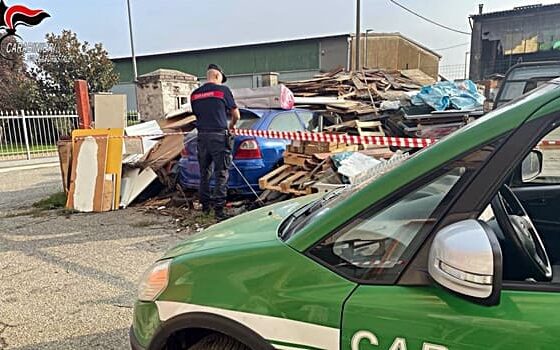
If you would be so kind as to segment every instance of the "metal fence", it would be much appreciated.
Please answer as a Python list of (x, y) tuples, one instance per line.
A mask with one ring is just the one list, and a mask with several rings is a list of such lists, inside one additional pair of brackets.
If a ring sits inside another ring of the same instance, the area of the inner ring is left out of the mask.
[(439, 76), (449, 80), (466, 79), (468, 78), (468, 66), (464, 64), (457, 64), (453, 65), (443, 65), (439, 66)]
[[(78, 115), (73, 111), (22, 111), (0, 111), (0, 161), (15, 160), (28, 160), (37, 158), (52, 157), (57, 155), (57, 141), (63, 137), (70, 136), (72, 131), (78, 127)], [(129, 111), (127, 114), (127, 125), (133, 125), (139, 122), (137, 111)]]

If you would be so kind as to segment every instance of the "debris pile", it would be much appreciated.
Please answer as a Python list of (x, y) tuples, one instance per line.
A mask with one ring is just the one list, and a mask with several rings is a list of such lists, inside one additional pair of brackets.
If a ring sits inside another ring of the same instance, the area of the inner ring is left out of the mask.
[(374, 160), (374, 157), (389, 159), (393, 154), (388, 148), (361, 149), (358, 145), (348, 145), (343, 143), (329, 142), (297, 141), (293, 141), (284, 154), (284, 164), (263, 177), (259, 181), (259, 187), (266, 192), (260, 199), (265, 201), (269, 193), (276, 192), (295, 196), (299, 196), (328, 191), (349, 182), (345, 177), (346, 173), (337, 170), (337, 165), (333, 160), (335, 156), (347, 157), (358, 153), (363, 157)]
[(295, 94), (295, 101), (298, 107), (323, 110), (341, 115), (345, 120), (368, 114), (376, 114), (381, 106), (382, 101), (389, 100), (409, 99), (407, 92), (419, 90), (425, 82), (434, 82), (430, 77), (418, 70), (412, 70), (405, 73), (395, 70), (370, 69), (359, 72), (346, 72), (340, 69), (330, 72), (317, 75), (311, 79), (287, 82), (283, 83)]
[(483, 109), (484, 97), (476, 91), (476, 86), (469, 80), (454, 82), (442, 82), (436, 83), (434, 79), (417, 69), (400, 71), (394, 70), (372, 69), (356, 72), (346, 72), (341, 69), (317, 75), (312, 79), (288, 82), (284, 84), (294, 92), (296, 106), (315, 110), (321, 113), (324, 125), (336, 125), (349, 120), (370, 121), (381, 121), (386, 134), (390, 136), (403, 137), (436, 138), (444, 136), (469, 123), (484, 114)]
[(183, 135), (174, 133), (192, 130), (195, 117), (186, 115), (181, 115), (173, 118), (150, 122), (127, 127), (115, 128), (103, 128), (102, 123), (97, 123), (94, 129), (77, 129), (72, 132), (71, 140), (61, 140), (58, 145), (63, 183), (67, 196), (66, 208), (83, 212), (104, 212), (126, 207), (145, 192), (156, 180), (167, 189), (175, 190), (175, 167), (183, 147)]

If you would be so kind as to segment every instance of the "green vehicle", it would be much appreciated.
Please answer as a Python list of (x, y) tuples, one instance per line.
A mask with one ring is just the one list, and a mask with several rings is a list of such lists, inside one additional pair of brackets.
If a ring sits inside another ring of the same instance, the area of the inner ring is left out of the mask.
[(140, 285), (130, 334), (132, 348), (153, 350), (202, 349), (256, 350), (263, 349), (435, 350), (514, 349), (560, 349), (560, 165), (546, 140), (554, 137), (560, 122), (560, 79), (545, 84), (528, 94), (507, 104), (414, 155), (380, 165), (374, 176), (359, 185), (331, 192), (325, 196), (313, 195), (281, 203), (242, 215), (214, 226), (175, 247), (145, 273)]

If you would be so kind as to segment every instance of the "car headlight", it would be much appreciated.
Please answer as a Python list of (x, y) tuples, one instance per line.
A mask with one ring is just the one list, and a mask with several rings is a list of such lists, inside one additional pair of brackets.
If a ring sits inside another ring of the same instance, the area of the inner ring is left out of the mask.
[(148, 301), (146, 302), (154, 301), (167, 287), (169, 279), (169, 268), (172, 260), (164, 260), (156, 263), (149, 268), (143, 275), (139, 285), (138, 298), (141, 301)]

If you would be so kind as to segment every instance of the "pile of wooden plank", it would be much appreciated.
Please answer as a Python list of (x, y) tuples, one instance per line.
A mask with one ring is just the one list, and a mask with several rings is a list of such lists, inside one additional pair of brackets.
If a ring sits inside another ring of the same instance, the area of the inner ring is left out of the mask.
[(332, 168), (330, 157), (333, 153), (348, 152), (353, 152), (358, 150), (358, 146), (342, 144), (334, 142), (326, 142), (294, 141), (288, 148), (284, 155), (284, 164), (263, 177), (259, 181), (259, 185), (261, 189), (299, 196), (313, 193), (317, 191), (312, 185), (320, 181), (327, 181), (330, 183), (340, 183), (340, 179), (338, 175)]
[(359, 115), (375, 113), (377, 109), (376, 104), (388, 99), (396, 99), (405, 96), (405, 92), (420, 89), (422, 85), (434, 81), (430, 77), (418, 70), (401, 71), (393, 70), (372, 69), (356, 72), (346, 72), (340, 69), (331, 72), (318, 75), (311, 79), (285, 82), (286, 86), (293, 92), (296, 97), (295, 101), (297, 106), (336, 112), (343, 115)]
[[(389, 158), (394, 154), (388, 147), (376, 145), (349, 145), (345, 143), (329, 142), (293, 141), (287, 148), (283, 158), (284, 164), (259, 180), (259, 185), (262, 190), (279, 192), (297, 196), (310, 194), (318, 191), (316, 184), (341, 184), (341, 179), (337, 172), (332, 168), (331, 155), (344, 152), (355, 152), (359, 151), (375, 158)], [(327, 132), (360, 136), (385, 136), (381, 123), (377, 121), (362, 122), (358, 120), (351, 120), (327, 128)]]
[[(382, 137), (386, 136), (380, 121), (370, 121), (364, 122), (357, 120), (351, 120), (328, 127), (325, 130), (331, 133), (346, 133), (349, 135)], [(368, 155), (378, 158), (387, 158), (391, 156), (393, 152), (387, 146), (373, 145), (361, 144), (358, 149), (361, 151), (364, 150), (369, 150)]]

